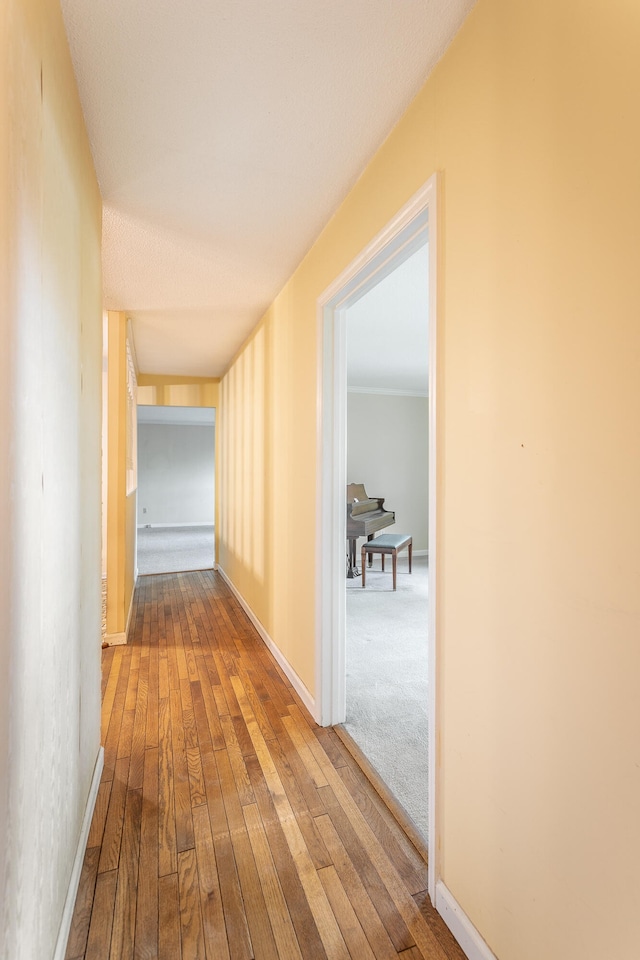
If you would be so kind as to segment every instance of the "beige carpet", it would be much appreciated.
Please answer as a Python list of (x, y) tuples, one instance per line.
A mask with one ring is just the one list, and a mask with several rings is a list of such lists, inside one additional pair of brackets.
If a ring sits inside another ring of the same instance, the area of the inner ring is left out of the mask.
[(360, 578), (347, 581), (347, 719), (344, 726), (408, 814), (426, 841), (428, 827), (427, 808), (428, 744), (427, 711), (428, 603), (428, 566), (426, 558), (414, 558), (413, 573), (409, 576), (406, 552), (398, 557), (398, 580), (396, 593), (391, 588), (391, 563), (388, 557), (384, 574), (380, 572), (380, 557), (375, 558), (373, 571), (367, 569), (366, 588), (362, 588)]
[(212, 568), (214, 564), (214, 525), (200, 525), (198, 526), (152, 527), (139, 527), (137, 533), (137, 567), (139, 575), (169, 573)]

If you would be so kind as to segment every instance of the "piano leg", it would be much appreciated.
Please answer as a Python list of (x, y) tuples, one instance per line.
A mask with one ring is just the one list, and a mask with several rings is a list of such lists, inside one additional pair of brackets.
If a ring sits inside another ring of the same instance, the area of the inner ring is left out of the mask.
[(349, 544), (348, 563), (347, 578), (352, 579), (360, 576), (360, 572), (356, 566), (356, 540), (351, 538), (348, 542)]

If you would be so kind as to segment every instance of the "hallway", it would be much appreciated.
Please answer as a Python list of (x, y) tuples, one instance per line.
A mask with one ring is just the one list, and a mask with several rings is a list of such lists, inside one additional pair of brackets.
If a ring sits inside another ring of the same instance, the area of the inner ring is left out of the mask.
[(409, 960), (464, 960), (464, 956), (426, 898), (426, 867), (332, 730), (316, 727), (221, 577), (211, 570), (185, 574), (142, 577), (138, 582), (131, 644), (104, 650), (102, 737), (105, 751), (104, 768), (86, 852), (66, 958), (96, 960), (157, 957), (161, 960), (296, 958), (405, 958)]

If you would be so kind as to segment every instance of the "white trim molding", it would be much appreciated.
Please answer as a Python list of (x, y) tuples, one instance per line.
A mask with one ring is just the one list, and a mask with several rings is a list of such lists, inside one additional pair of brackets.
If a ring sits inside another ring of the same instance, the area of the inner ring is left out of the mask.
[(214, 531), (216, 526), (212, 520), (204, 520), (202, 521), (180, 522), (173, 522), (161, 523), (155, 522), (137, 523), (137, 530), (148, 528), (177, 528), (203, 526), (210, 527)]
[(392, 396), (411, 397), (428, 398), (429, 394), (426, 390), (422, 391), (416, 390), (405, 390), (394, 388), (375, 387), (347, 386), (347, 392), (353, 394)]
[(436, 410), (437, 395), (438, 327), (438, 181), (435, 173), (427, 183), (430, 188), (428, 198), (429, 230), (429, 323), (428, 327), (429, 373), (429, 397), (428, 416), (429, 420), (428, 507), (428, 552), (429, 556), (428, 589), (429, 602), (428, 607), (428, 739), (429, 743), (428, 780), (428, 815), (429, 831), (428, 890), (431, 901), (435, 903), (436, 884), (440, 877), (439, 788), (440, 751), (439, 708), (440, 685), (438, 673), (438, 640), (436, 611), (437, 599), (436, 585), (438, 560), (437, 545), (437, 454), (439, 447)]
[(216, 569), (232, 592), (251, 621), (254, 627), (274, 658), (285, 674), (287, 678), (311, 715), (317, 723), (315, 700), (303, 682), (267, 632), (262, 624), (228, 576), (219, 564)]
[(84, 813), (79, 837), (70, 878), (54, 953), (53, 960), (64, 960), (72, 922), (75, 905), (88, 838), (104, 764), (104, 748), (100, 746), (97, 757)]
[(429, 730), (429, 893), (433, 903), (439, 872), (437, 773), (439, 764), (437, 700), (438, 694), (436, 612), (436, 476), (437, 432), (436, 428), (437, 232), (437, 177), (435, 173), (369, 244), (317, 299), (317, 458), (319, 479), (316, 507), (316, 694), (320, 724), (331, 725), (344, 722), (346, 710), (346, 602), (344, 580), (346, 541), (345, 495), (346, 481), (346, 316), (348, 308), (377, 283), (428, 241), (429, 299), (429, 542)]
[(436, 885), (435, 906), (469, 960), (498, 960), (444, 883), (440, 879)]

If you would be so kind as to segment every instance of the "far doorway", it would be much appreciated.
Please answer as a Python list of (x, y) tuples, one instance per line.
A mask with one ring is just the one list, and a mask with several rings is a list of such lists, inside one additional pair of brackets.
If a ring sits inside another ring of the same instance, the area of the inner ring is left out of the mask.
[(215, 565), (215, 408), (139, 405), (138, 413), (137, 574), (144, 575), (210, 569)]

